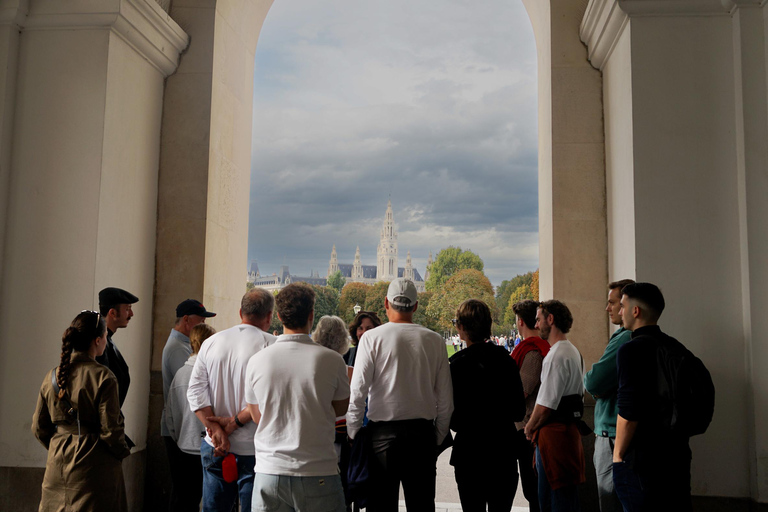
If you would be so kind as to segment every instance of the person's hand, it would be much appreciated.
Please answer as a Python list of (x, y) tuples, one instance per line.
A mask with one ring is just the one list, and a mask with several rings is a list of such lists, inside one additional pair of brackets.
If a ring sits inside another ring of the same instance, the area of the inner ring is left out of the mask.
[(218, 457), (222, 457), (226, 455), (229, 451), (230, 447), (230, 443), (228, 439), (228, 435), (226, 433), (223, 429), (219, 428), (220, 429), (216, 429), (211, 438), (214, 445), (214, 454)]
[(533, 433), (527, 424), (524, 430), (524, 433), (527, 440), (532, 441), (533, 435)]
[(234, 419), (234, 416), (230, 417), (224, 417), (212, 416), (205, 419), (209, 422), (217, 423), (223, 428), (227, 436), (231, 435), (238, 427)]

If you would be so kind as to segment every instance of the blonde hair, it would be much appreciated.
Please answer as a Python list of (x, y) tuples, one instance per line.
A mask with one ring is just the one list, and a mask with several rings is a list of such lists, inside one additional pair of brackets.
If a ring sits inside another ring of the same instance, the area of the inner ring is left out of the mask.
[(212, 326), (204, 323), (200, 323), (192, 328), (189, 336), (193, 354), (198, 353), (203, 342), (217, 332)]

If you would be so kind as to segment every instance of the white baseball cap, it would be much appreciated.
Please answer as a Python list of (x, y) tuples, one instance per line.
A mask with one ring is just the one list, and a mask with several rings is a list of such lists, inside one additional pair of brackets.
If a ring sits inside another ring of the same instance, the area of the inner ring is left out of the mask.
[(390, 283), (387, 294), (387, 298), (390, 304), (403, 307), (413, 306), (418, 301), (418, 296), (416, 288), (414, 284), (411, 280), (403, 278), (397, 278)]

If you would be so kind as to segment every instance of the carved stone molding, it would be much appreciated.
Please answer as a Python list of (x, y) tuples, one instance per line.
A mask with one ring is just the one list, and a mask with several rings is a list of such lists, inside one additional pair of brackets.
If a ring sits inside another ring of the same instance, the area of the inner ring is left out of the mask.
[(112, 0), (96, 3), (86, 0), (32, 0), (27, 17), (21, 22), (22, 30), (93, 29), (111, 29), (166, 76), (172, 74), (177, 68), (180, 54), (188, 45), (189, 37), (169, 15), (153, 0)]

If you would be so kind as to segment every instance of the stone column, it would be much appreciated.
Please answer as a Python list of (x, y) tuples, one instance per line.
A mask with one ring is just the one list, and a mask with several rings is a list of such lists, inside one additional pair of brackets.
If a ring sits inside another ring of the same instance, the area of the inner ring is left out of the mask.
[(758, 2), (695, 0), (684, 2), (618, 2), (614, 0), (592, 0), (584, 20), (581, 37), (587, 42), (592, 63), (604, 72), (608, 166), (610, 269), (635, 270), (635, 279), (657, 283), (665, 294), (668, 305), (660, 321), (661, 329), (678, 338), (703, 360), (712, 373), (718, 396), (713, 423), (706, 434), (693, 439), (692, 489), (695, 496), (748, 497), (761, 502), (766, 500), (767, 443), (761, 438), (766, 426), (765, 371), (768, 353), (752, 336), (766, 326), (764, 290), (768, 280), (764, 262), (768, 256), (768, 239), (764, 226), (768, 216), (765, 198), (768, 193), (766, 142), (767, 129), (766, 88), (765, 8)]
[[(0, 161), (4, 166), (9, 160), (4, 242), (0, 294), (0, 421), (5, 449), (0, 456), (0, 478), (9, 491), (3, 493), (2, 509), (17, 510), (36, 507), (47, 453), (30, 434), (30, 417), (45, 373), (58, 364), (62, 333), (80, 310), (97, 308), (97, 291), (106, 286), (124, 287), (140, 297), (130, 326), (117, 332), (114, 339), (130, 366), (132, 382), (124, 407), (126, 430), (138, 446), (124, 464), (128, 494), (133, 503), (141, 492), (146, 439), (155, 244), (160, 122), (164, 78), (174, 71), (180, 51), (187, 45), (187, 35), (151, 0), (125, 0), (95, 5), (91, 2), (30, 1), (15, 19), (17, 37), (6, 32), (5, 63), (17, 62), (15, 67), (3, 67), (5, 88)], [(12, 122), (12, 140), (4, 132)]]

